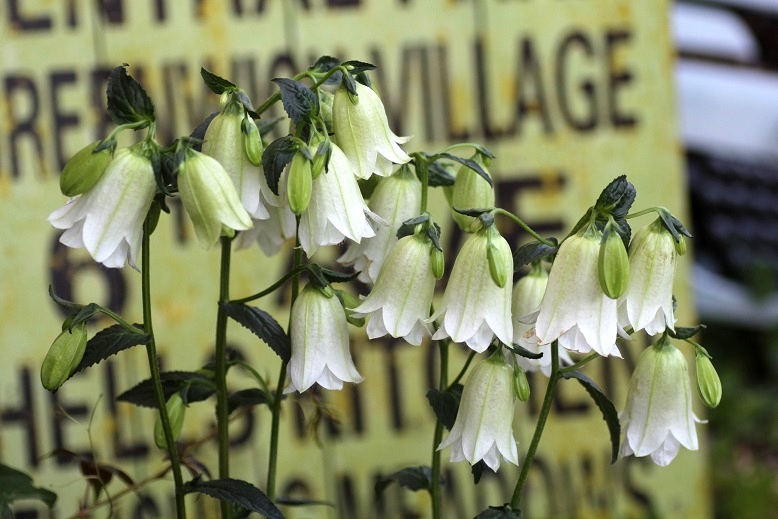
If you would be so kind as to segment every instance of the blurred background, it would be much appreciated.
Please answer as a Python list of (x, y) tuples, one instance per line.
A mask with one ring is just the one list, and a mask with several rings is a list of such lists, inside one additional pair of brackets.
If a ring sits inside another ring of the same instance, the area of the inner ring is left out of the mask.
[(778, 507), (778, 2), (772, 0), (677, 1), (672, 12), (673, 31), (678, 57), (676, 74), (680, 129), (685, 151), (687, 177), (695, 239), (693, 285), (699, 319), (708, 326), (700, 339), (715, 359), (726, 394), (720, 406), (709, 413), (715, 508), (716, 518), (774, 518)]

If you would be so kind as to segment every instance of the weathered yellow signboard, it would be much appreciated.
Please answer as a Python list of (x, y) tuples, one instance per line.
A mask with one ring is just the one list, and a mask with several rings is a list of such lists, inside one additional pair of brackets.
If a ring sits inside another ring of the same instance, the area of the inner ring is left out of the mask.
[[(64, 248), (45, 218), (63, 203), (56, 177), (68, 158), (86, 144), (106, 135), (112, 126), (103, 113), (106, 74), (125, 61), (155, 101), (161, 142), (186, 134), (215, 109), (215, 98), (203, 85), (198, 72), (202, 65), (242, 86), (256, 102), (276, 91), (269, 79), (294, 75), (325, 54), (377, 64), (373, 79), (380, 90), (395, 133), (415, 136), (408, 149), (437, 149), (456, 141), (482, 142), (498, 156), (490, 168), (497, 183), (498, 205), (522, 214), (543, 234), (561, 234), (571, 227), (611, 178), (626, 173), (637, 188), (641, 207), (663, 203), (679, 214), (684, 210), (684, 186), (675, 124), (666, 2), (649, 0), (296, 0), (88, 1), (6, 0), (0, 7), (0, 251), (0, 352), (0, 461), (32, 470), (37, 483), (60, 493), (58, 518), (72, 514), (84, 489), (75, 466), (49, 454), (59, 448), (119, 463), (139, 482), (163, 465), (152, 438), (153, 412), (114, 402), (116, 395), (149, 376), (144, 351), (130, 352), (82, 373), (52, 396), (38, 382), (39, 363), (59, 330), (61, 316), (47, 297), (48, 284), (62, 297), (83, 302), (94, 300), (132, 318), (140, 316), (140, 278), (136, 271), (102, 269), (81, 251)], [(423, 396), (433, 384), (435, 355), (427, 345), (417, 349), (402, 342), (369, 341), (358, 336), (352, 349), (365, 383), (338, 393), (321, 392), (337, 419), (324, 421), (317, 443), (305, 427), (312, 408), (309, 395), (287, 405), (283, 417), (280, 495), (331, 501), (337, 506), (286, 510), (291, 518), (425, 517), (428, 513), (428, 496), (392, 488), (376, 503), (372, 492), (376, 478), (408, 465), (429, 464), (433, 418)], [(528, 485), (527, 517), (709, 517), (704, 455), (682, 452), (670, 468), (660, 469), (643, 460), (623, 460), (611, 467), (606, 429), (596, 408), (578, 384), (563, 384)], [(200, 250), (179, 206), (154, 235), (153, 278), (159, 348), (165, 366), (194, 371), (207, 362), (214, 334), (218, 252)], [(464, 518), (509, 499), (518, 471), (510, 466), (472, 486), (469, 467), (448, 465), (443, 517)], [(232, 426), (235, 476), (262, 484), (266, 472), (269, 413), (262, 409), (241, 416)], [(250, 249), (234, 256), (234, 298), (263, 289), (278, 278), (286, 265)], [(155, 485), (121, 501), (115, 517), (172, 517), (172, 485)], [(590, 373), (621, 408), (638, 347), (625, 347), (625, 359), (594, 363)], [(272, 380), (278, 372), (278, 360), (246, 330), (230, 325), (230, 344)], [(541, 394), (519, 409), (516, 427), (520, 453), (528, 445)], [(211, 406), (192, 406), (190, 423), (210, 424)], [(461, 236), (444, 228), (445, 246), (454, 252)], [(210, 464), (215, 458), (215, 448), (207, 443), (197, 452)], [(29, 504), (27, 517), (48, 517), (45, 508)], [(209, 434), (207, 427), (184, 432), (191, 441)], [(285, 323), (283, 294), (271, 310)], [(205, 516), (206, 499), (193, 506)], [(440, 199), (436, 209), (442, 221), (445, 209)]]

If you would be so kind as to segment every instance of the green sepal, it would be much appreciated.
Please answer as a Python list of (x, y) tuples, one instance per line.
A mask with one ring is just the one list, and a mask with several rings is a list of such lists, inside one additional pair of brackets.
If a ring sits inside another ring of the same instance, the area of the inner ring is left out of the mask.
[(428, 187), (444, 187), (453, 186), (455, 182), (455, 175), (448, 169), (452, 167), (445, 163), (435, 161), (428, 165)]
[(520, 247), (515, 251), (513, 256), (514, 260), (514, 267), (516, 271), (523, 266), (555, 254), (558, 250), (558, 239), (551, 237), (546, 239), (555, 245), (551, 246), (541, 242), (536, 241), (525, 244)]
[(340, 61), (338, 58), (326, 55), (319, 57), (316, 61), (308, 70), (315, 73), (320, 74), (324, 74), (328, 72), (339, 65), (340, 65)]
[[(692, 239), (693, 236), (678, 219), (666, 209), (661, 207), (657, 208), (657, 212), (664, 226), (672, 235), (676, 243), (680, 243), (683, 235)], [(685, 253), (685, 244), (683, 250)], [(678, 252), (682, 255), (684, 253)]]
[(206, 86), (215, 94), (219, 95), (229, 90), (236, 89), (238, 86), (228, 80), (210, 72), (203, 67), (201, 67), (200, 74)]
[(439, 153), (436, 157), (450, 160), (461, 164), (472, 170), (487, 181), (491, 187), (494, 187), (493, 181), (490, 176), (477, 161), (461, 157), (448, 153)]
[(350, 61), (343, 62), (342, 66), (346, 67), (353, 76), (355, 76), (361, 73), (376, 69), (376, 66), (372, 64), (356, 60), (348, 60)]
[(108, 78), (107, 95), (107, 112), (112, 121), (118, 125), (138, 123), (147, 123), (139, 125), (136, 129), (142, 128), (155, 120), (154, 113), (154, 105), (142, 87), (135, 79), (128, 75), (124, 64), (113, 69)]
[(668, 328), (666, 331), (669, 336), (675, 339), (682, 340), (689, 339), (706, 328), (706, 325), (700, 324), (692, 327), (677, 327), (673, 330)]
[(428, 212), (423, 214), (404, 221), (400, 226), (395, 236), (399, 239), (414, 234), (417, 225), (423, 224), (430, 220), (430, 216)]

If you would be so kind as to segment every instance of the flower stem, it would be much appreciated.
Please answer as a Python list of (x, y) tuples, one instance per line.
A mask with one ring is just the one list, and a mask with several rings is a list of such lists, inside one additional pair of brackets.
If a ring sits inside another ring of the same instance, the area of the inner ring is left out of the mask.
[(429, 183), (428, 164), (425, 158), (421, 157), (418, 157), (415, 165), (417, 174), (421, 182), (422, 186), (421, 195), (420, 214), (424, 214), (427, 210), (428, 190)]
[(477, 352), (471, 351), (465, 363), (457, 376), (449, 385), (447, 389), (450, 389), (458, 383), (464, 375), (475, 356)]
[[(230, 448), (229, 411), (227, 400), (227, 313), (224, 309), (224, 305), (230, 301), (230, 263), (232, 251), (232, 244), (229, 237), (221, 236), (221, 264), (219, 268), (219, 305), (216, 315), (216, 363), (214, 373), (214, 377), (216, 385), (216, 428), (218, 432), (219, 454), (219, 479), (225, 479), (230, 477)], [(229, 503), (225, 501), (219, 501), (222, 519), (228, 519), (232, 514)]]
[(275, 283), (266, 289), (253, 295), (231, 301), (229, 302), (236, 304), (244, 304), (266, 296), (278, 289), (291, 278), (296, 277), (299, 273), (308, 268), (308, 265), (300, 265), (284, 275)]
[(162, 387), (152, 322), (151, 299), (150, 266), (150, 241), (151, 227), (148, 217), (144, 222), (143, 230), (141, 267), (142, 287), (143, 328), (149, 340), (146, 346), (148, 360), (155, 397), (158, 408), (168, 454), (174, 479), (177, 519), (186, 519), (185, 498), (182, 488), (183, 482), (179, 457), (172, 431)]
[[(432, 467), (430, 495), (431, 493), (432, 519), (441, 519), (441, 487), (440, 483), (441, 467), (441, 452), (437, 449), (442, 440), (443, 430), (443, 424), (440, 419), (436, 419), (436, 423), (432, 448)], [(448, 340), (442, 340), (438, 342), (440, 350), (440, 366), (439, 391), (445, 391), (448, 387), (448, 362), (449, 344)]]
[(523, 488), (527, 478), (549, 414), (553, 400), (554, 389), (561, 376), (559, 365), (558, 341), (554, 341), (551, 346), (551, 366), (552, 370), (549, 378), (543, 403), (540, 412), (533, 437), (525, 459), (511, 499), (511, 509), (518, 509), (520, 502)]
[[(284, 360), (281, 365), (276, 389), (271, 407), (272, 418), (266, 493), (270, 500), (274, 500), (276, 495), (276, 486), (278, 451), (280, 423), (280, 414), (288, 360)], [(303, 259), (303, 252), (299, 240), (299, 231), (300, 215), (297, 216), (297, 236), (294, 250), (293, 265), (292, 290), (290, 306), (290, 322), (286, 332), (289, 333), (291, 329), (291, 308), (295, 301), (299, 293), (299, 273), (302, 269)]]
[(555, 246), (555, 244), (543, 238), (534, 231), (531, 227), (518, 217), (512, 213), (506, 210), (499, 208), (497, 208), (492, 211), (494, 215), (495, 214), (506, 216), (512, 220), (516, 223), (523, 229), (537, 240), (542, 243), (549, 246)]
[(579, 361), (569, 366), (560, 369), (560, 373), (568, 373), (579, 369), (598, 357), (602, 356), (594, 351)]

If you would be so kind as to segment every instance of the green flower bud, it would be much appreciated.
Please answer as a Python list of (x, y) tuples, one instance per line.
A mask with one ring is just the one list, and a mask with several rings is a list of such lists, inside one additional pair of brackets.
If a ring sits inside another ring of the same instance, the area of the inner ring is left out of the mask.
[(431, 261), (432, 271), (435, 278), (439, 280), (443, 277), (445, 268), (445, 258), (443, 252), (433, 246), (430, 253), (431, 255)]
[(602, 242), (599, 249), (598, 268), (599, 283), (602, 290), (605, 295), (612, 299), (616, 299), (626, 292), (629, 276), (629, 260), (626, 249), (620, 236), (615, 230), (608, 231), (606, 227), (607, 235)]
[(45, 389), (54, 392), (65, 382), (80, 363), (83, 357), (87, 341), (86, 323), (82, 322), (73, 327), (71, 331), (64, 329), (52, 344), (42, 363), (40, 375), (42, 384)]
[(494, 282), (500, 289), (506, 286), (508, 275), (507, 270), (502, 255), (496, 245), (495, 245), (490, 241), (487, 247), (487, 256), (491, 277)]
[[(482, 208), (490, 208), (495, 206), (495, 194), (491, 185), (477, 173), (466, 166), (462, 166), (457, 173), (453, 187), (450, 202), (452, 207), (459, 209)], [(463, 232), (474, 232), (479, 227), (472, 225), (476, 218), (452, 211), (452, 217)], [(485, 168), (483, 157), (479, 155), (473, 159)]]
[(60, 189), (63, 194), (70, 197), (82, 194), (90, 190), (102, 176), (112, 159), (113, 147), (109, 147), (97, 152), (93, 151), (103, 141), (96, 141), (77, 152), (66, 164), (60, 176)]
[(262, 163), (262, 157), (263, 147), (260, 133), (255, 122), (250, 116), (246, 115), (243, 119), (242, 124), (244, 149), (247, 157), (250, 163), (255, 166), (260, 166)]
[(717, 407), (722, 397), (722, 387), (720, 379), (709, 357), (701, 353), (696, 353), (696, 370), (697, 384), (700, 396), (705, 405), (712, 408)]
[(313, 179), (316, 179), (326, 168), (332, 152), (328, 141), (323, 140), (314, 146), (311, 146), (311, 150), (313, 155), (311, 170)]
[(683, 235), (679, 235), (679, 237), (678, 241), (674, 241), (674, 244), (676, 252), (679, 256), (683, 256), (686, 253), (687, 247), (686, 241)]
[(232, 92), (230, 91), (225, 91), (221, 93), (219, 102), (220, 106), (222, 109), (226, 107), (230, 102), (232, 97)]
[(334, 290), (333, 289), (330, 285), (326, 285), (324, 286), (319, 288), (319, 289), (322, 294), (328, 298), (332, 298), (335, 294)]
[[(174, 442), (180, 437), (183, 427), (186, 408), (180, 393), (176, 392), (168, 399), (166, 406), (166, 411), (170, 425)], [(164, 450), (167, 446), (161, 419), (158, 415), (154, 427), (154, 440), (157, 447)]]
[(365, 325), (365, 317), (354, 317), (352, 310), (360, 305), (361, 301), (351, 294), (342, 290), (335, 289), (335, 293), (340, 300), (343, 307), (346, 313), (347, 321), (354, 326), (361, 327)]
[(299, 215), (305, 211), (310, 203), (312, 191), (312, 180), (311, 162), (303, 153), (298, 151), (293, 158), (289, 167), (287, 182), (287, 193), (289, 206), (294, 214)]
[(516, 363), (514, 366), (514, 375), (513, 379), (514, 387), (514, 391), (518, 399), (523, 402), (528, 401), (530, 394), (530, 386), (524, 370)]

